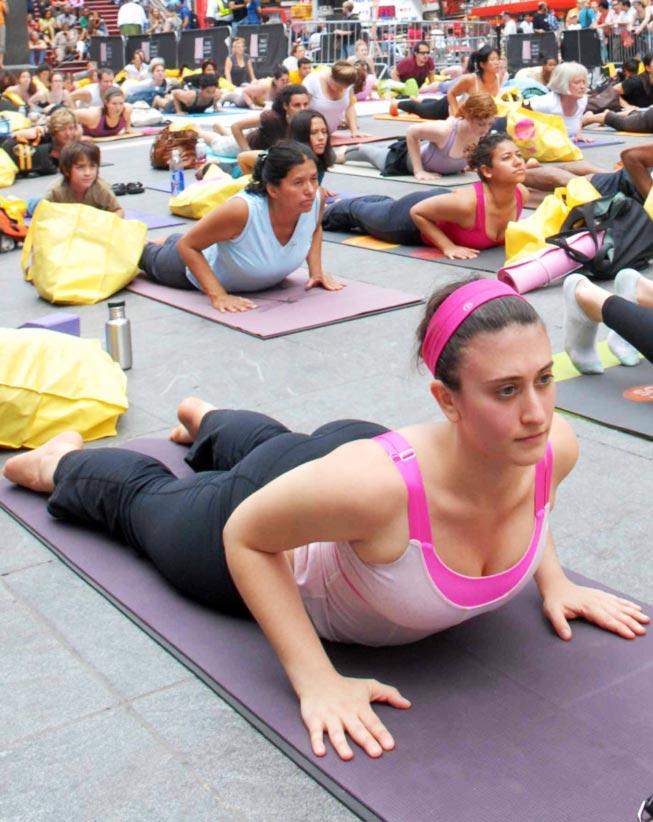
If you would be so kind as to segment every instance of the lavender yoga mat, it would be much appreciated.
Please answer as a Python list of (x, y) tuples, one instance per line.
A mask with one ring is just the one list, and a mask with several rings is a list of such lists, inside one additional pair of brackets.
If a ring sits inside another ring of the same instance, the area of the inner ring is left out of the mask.
[(321, 288), (305, 289), (307, 272), (300, 268), (276, 288), (246, 294), (257, 304), (257, 309), (235, 313), (222, 313), (213, 309), (206, 295), (196, 290), (185, 290), (169, 288), (138, 276), (128, 287), (129, 291), (167, 304), (263, 339), (267, 339), (355, 318), (421, 303), (422, 297), (364, 283), (339, 279), (347, 285), (342, 291), (328, 292)]
[[(3, 481), (0, 485), (0, 504), (63, 560), (221, 696), (294, 761), (362, 818), (396, 822), (472, 820), (487, 822), (620, 822), (635, 818), (639, 803), (653, 791), (653, 766), (649, 749), (653, 725), (653, 691), (649, 685), (653, 664), (653, 640), (649, 634), (630, 643), (584, 623), (574, 623), (574, 639), (566, 644), (554, 636), (542, 616), (540, 598), (532, 585), (504, 608), (413, 645), (376, 649), (330, 644), (326, 648), (338, 670), (345, 675), (373, 677), (395, 685), (413, 701), (413, 707), (405, 713), (378, 705), (376, 709), (397, 740), (397, 751), (373, 761), (358, 751), (351, 763), (340, 762), (331, 750), (323, 760), (312, 756), (295, 698), (271, 649), (256, 624), (218, 615), (188, 601), (169, 587), (146, 560), (97, 532), (49, 518), (43, 496), (16, 488)], [(160, 458), (175, 472), (186, 473), (183, 448), (163, 440), (138, 440), (126, 446)]]
[(155, 229), (176, 226), (185, 225), (186, 221), (173, 215), (158, 215), (125, 209), (125, 219), (138, 220), (145, 223), (149, 229)]

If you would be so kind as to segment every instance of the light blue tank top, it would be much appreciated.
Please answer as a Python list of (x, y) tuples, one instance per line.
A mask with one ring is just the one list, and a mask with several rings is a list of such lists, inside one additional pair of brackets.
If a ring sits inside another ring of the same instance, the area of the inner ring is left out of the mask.
[[(320, 208), (320, 194), (319, 189), (310, 211), (300, 215), (290, 240), (284, 245), (279, 243), (270, 224), (268, 197), (243, 191), (234, 196), (246, 200), (249, 212), (246, 226), (237, 238), (213, 244), (202, 252), (215, 275), (227, 292), (252, 292), (274, 287), (305, 262), (319, 218)], [(187, 267), (186, 276), (196, 288), (200, 289), (199, 283)]]

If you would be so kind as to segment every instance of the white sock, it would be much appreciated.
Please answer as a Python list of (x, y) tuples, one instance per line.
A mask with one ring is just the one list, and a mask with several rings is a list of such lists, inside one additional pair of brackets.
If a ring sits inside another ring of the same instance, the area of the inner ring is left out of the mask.
[(576, 289), (580, 282), (588, 279), (580, 274), (571, 274), (565, 279), (563, 287), (564, 295), (564, 319), (565, 349), (575, 367), (583, 374), (602, 374), (604, 370), (596, 346), (596, 338), (598, 330), (598, 324), (589, 319), (579, 306), (576, 300)]
[[(613, 354), (617, 357), (623, 366), (635, 366), (639, 364), (641, 357), (640, 353), (628, 342), (616, 332), (611, 330), (608, 335), (607, 340), (608, 345)], [(628, 301), (637, 302), (636, 296), (638, 279), (642, 276), (637, 271), (631, 268), (627, 268), (619, 271), (615, 278), (615, 293)]]

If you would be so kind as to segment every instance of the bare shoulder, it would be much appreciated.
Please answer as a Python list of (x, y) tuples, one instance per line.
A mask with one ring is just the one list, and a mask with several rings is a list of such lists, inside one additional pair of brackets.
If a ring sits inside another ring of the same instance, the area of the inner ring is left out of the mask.
[(569, 474), (577, 462), (579, 450), (576, 435), (570, 424), (560, 414), (554, 414), (550, 435), (550, 441), (553, 451), (553, 484), (555, 488)]

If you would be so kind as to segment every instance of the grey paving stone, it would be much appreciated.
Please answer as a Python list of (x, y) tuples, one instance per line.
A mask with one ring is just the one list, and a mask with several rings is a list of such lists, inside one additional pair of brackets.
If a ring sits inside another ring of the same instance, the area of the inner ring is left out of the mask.
[(223, 805), (217, 795), (133, 716), (124, 710), (110, 710), (40, 735), (17, 746), (0, 750), (3, 789), (0, 798), (0, 817), (4, 820), (28, 820), (34, 822), (105, 820), (113, 822), (156, 820), (211, 822), (225, 822), (242, 818)]
[(229, 807), (238, 809), (247, 820), (320, 820), (327, 822), (341, 822), (354, 818), (338, 801), (326, 793), (300, 769), (273, 746), (232, 709), (216, 697), (206, 686), (196, 680), (136, 700), (132, 707), (171, 744), (180, 749), (185, 759), (217, 792)]
[(0, 510), (0, 576), (11, 573), (16, 570), (52, 561), (52, 554), (28, 532), (4, 511)]
[(20, 602), (14, 601), (0, 612), (0, 644), (2, 648), (0, 659), (0, 709), (1, 745), (9, 745), (24, 737), (55, 727), (108, 707), (116, 702), (116, 698), (97, 676), (93, 675), (41, 622), (27, 611)]
[[(127, 699), (162, 688), (187, 678), (191, 675), (172, 657), (110, 603), (56, 559), (52, 565), (38, 566), (6, 577), (6, 583), (10, 591), (35, 610), (71, 649), (91, 668), (102, 676), (112, 688)], [(80, 613), (86, 614), (86, 618), (80, 619)]]

